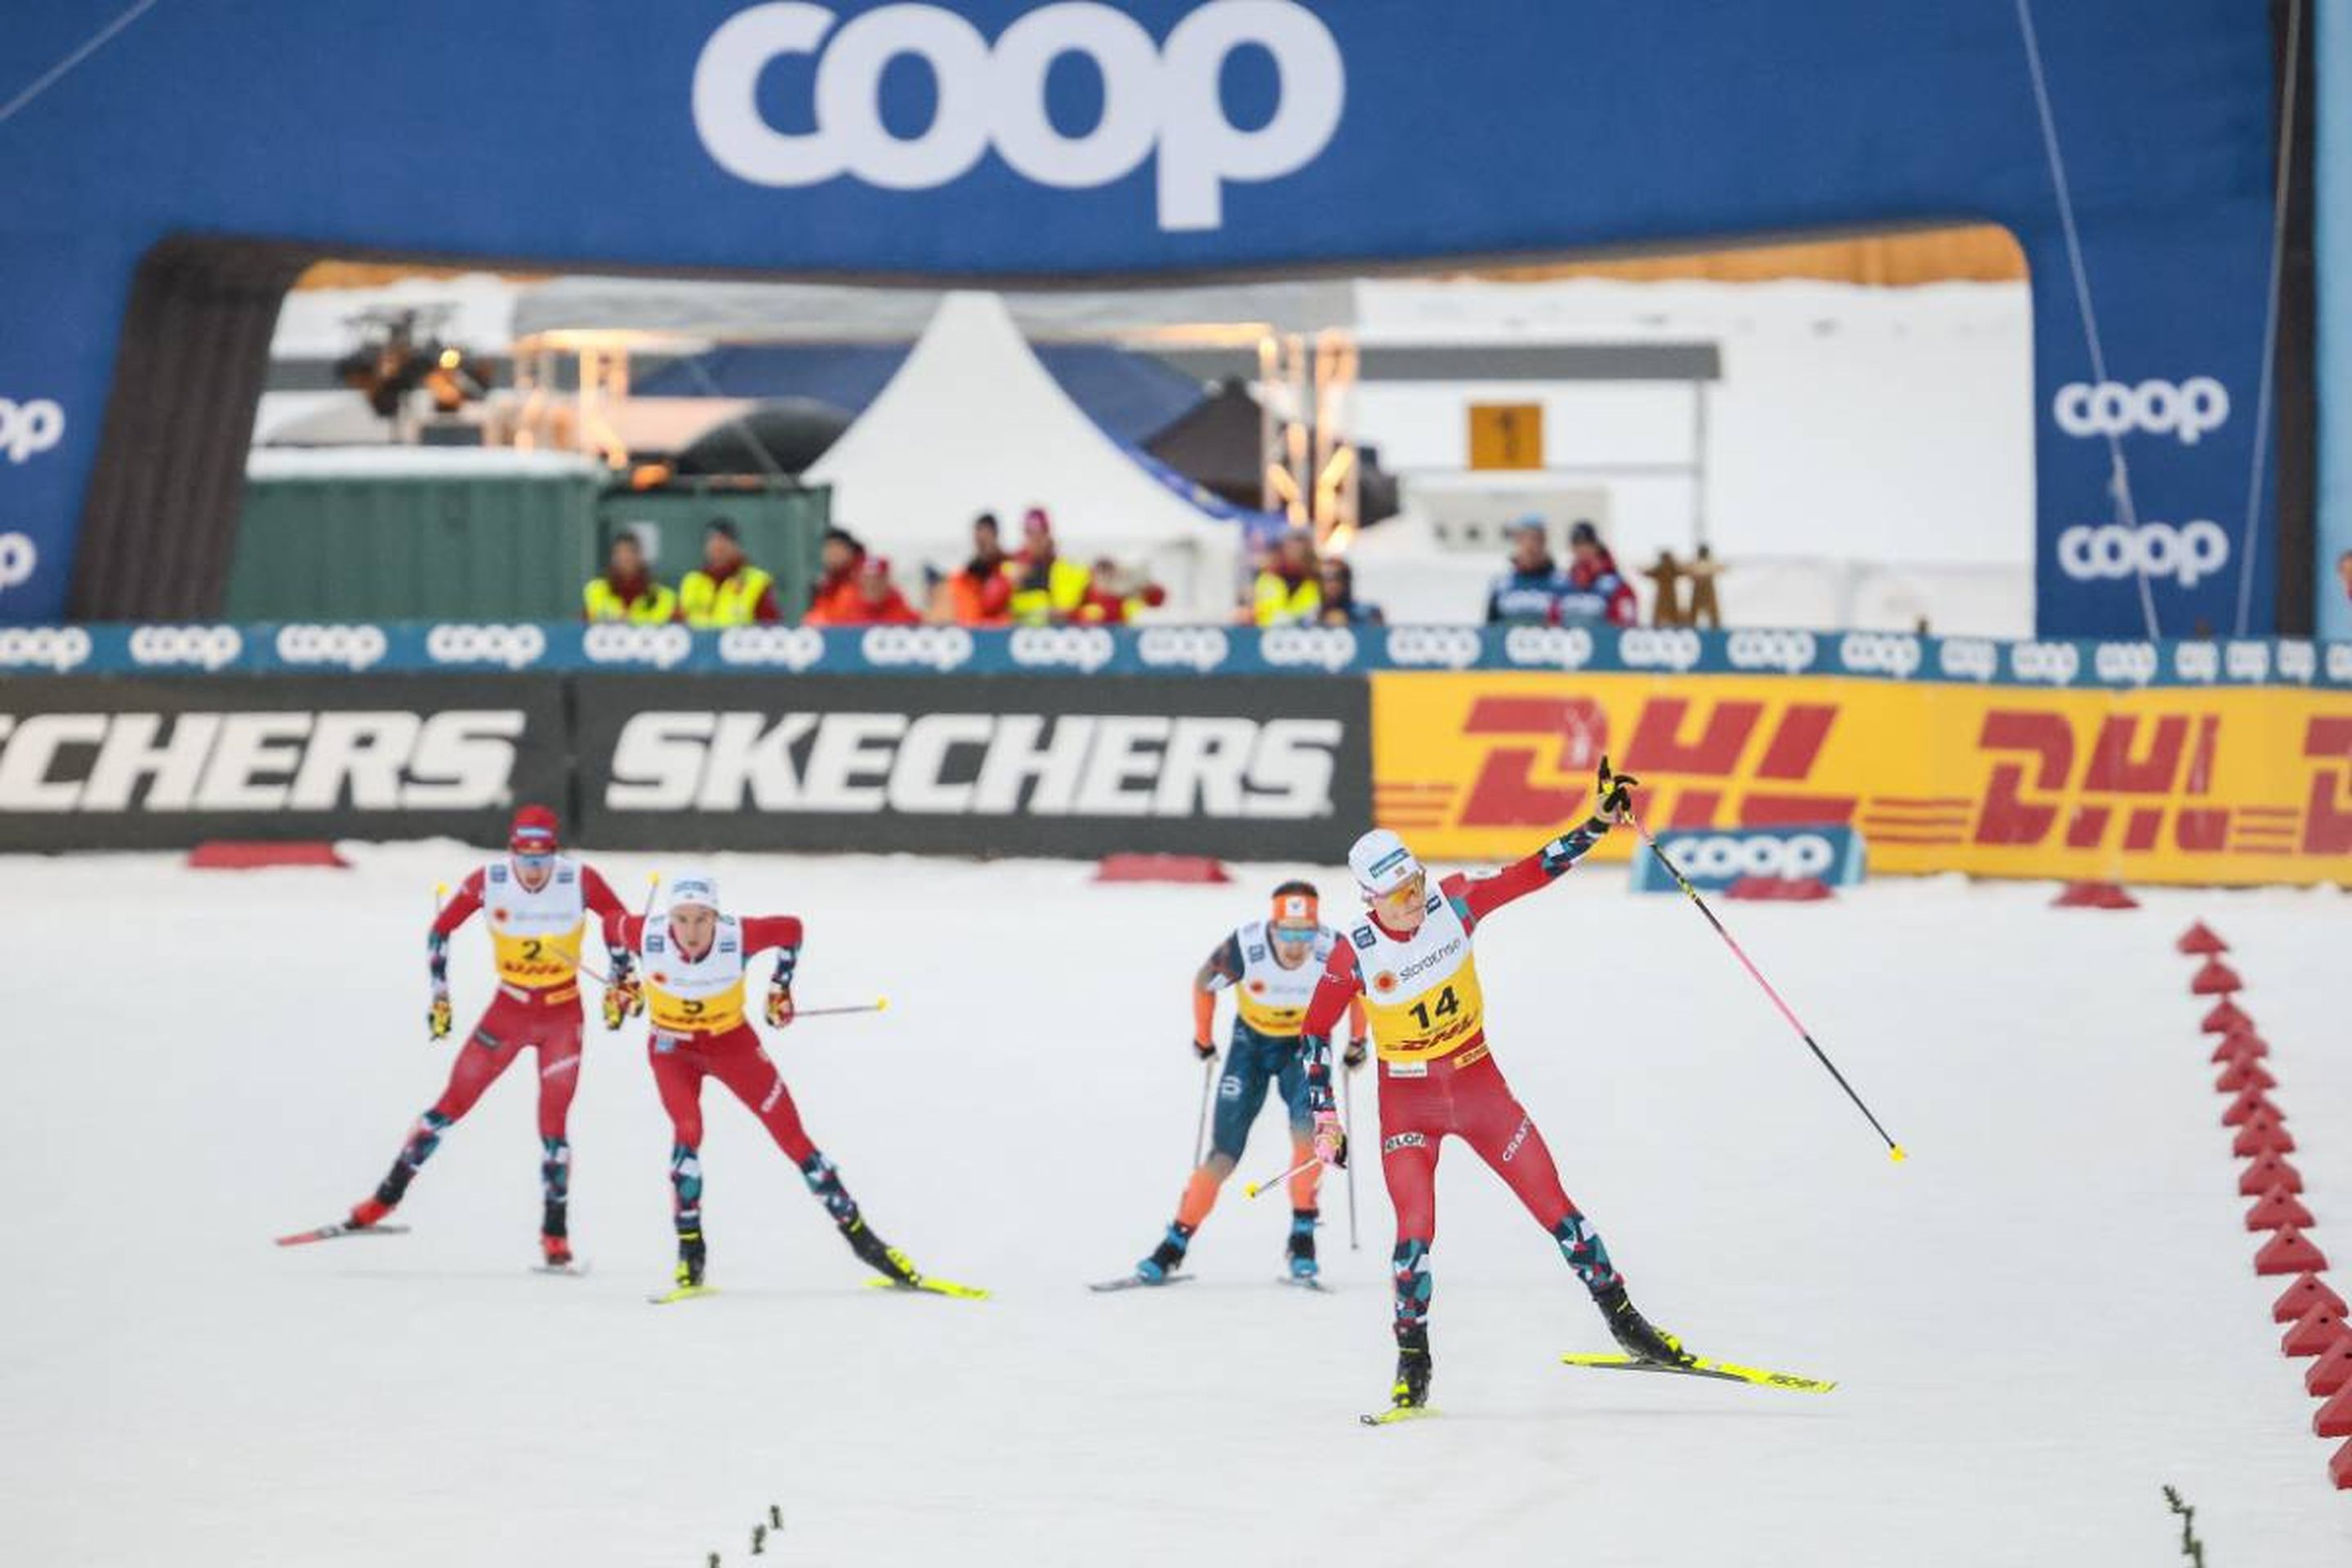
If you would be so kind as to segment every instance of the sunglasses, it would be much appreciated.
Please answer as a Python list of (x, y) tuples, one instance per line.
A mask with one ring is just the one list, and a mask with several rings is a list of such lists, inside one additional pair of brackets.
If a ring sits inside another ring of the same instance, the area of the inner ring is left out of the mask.
[(1276, 941), (1290, 942), (1307, 942), (1313, 941), (1318, 933), (1318, 927), (1310, 925), (1277, 925), (1272, 928), (1272, 935)]

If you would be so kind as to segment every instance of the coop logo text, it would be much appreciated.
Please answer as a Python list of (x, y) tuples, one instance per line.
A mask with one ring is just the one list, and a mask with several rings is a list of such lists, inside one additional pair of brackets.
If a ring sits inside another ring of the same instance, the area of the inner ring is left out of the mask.
[(2176, 384), (2157, 379), (2128, 385), (2120, 382), (2074, 383), (2061, 388), (2053, 402), (2053, 417), (2066, 435), (2084, 438), (2145, 434), (2168, 437), (2189, 447), (2226, 422), (2231, 406), (2226, 386), (2211, 376), (2194, 376)]
[[(803, 0), (779, 0), (740, 11), (713, 32), (697, 59), (691, 114), (706, 151), (727, 172), (755, 185), (797, 188), (846, 176), (886, 190), (925, 192), (968, 175), (992, 148), (1023, 179), (1060, 190), (1089, 189), (1117, 182), (1155, 157), (1158, 222), (1165, 231), (1222, 227), (1225, 185), (1267, 182), (1298, 171), (1323, 152), (1338, 128), (1345, 95), (1345, 70), (1336, 40), (1319, 17), (1292, 0), (1211, 0), (1179, 20), (1163, 44), (1120, 9), (1098, 3), (1055, 3), (1029, 11), (991, 43), (971, 21), (944, 6), (892, 3), (842, 20), (832, 8)], [(1280, 74), (1271, 118), (1247, 130), (1227, 118), (1219, 85), (1225, 61), (1244, 47), (1270, 54)], [(1046, 74), (1068, 56), (1085, 57), (1102, 81), (1101, 110), (1092, 128), (1068, 134), (1047, 112)], [(782, 131), (762, 112), (759, 87), (771, 64), (798, 57), (814, 58), (811, 131)], [(881, 102), (885, 69), (905, 58), (919, 60), (930, 78), (937, 106), (922, 131), (901, 136), (885, 121)]]

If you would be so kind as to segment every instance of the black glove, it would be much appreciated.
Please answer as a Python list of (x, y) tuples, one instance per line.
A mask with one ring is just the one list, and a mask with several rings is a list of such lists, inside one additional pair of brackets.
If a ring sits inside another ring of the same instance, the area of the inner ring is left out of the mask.
[(1209, 1041), (1195, 1039), (1192, 1044), (1197, 1058), (1202, 1060), (1207, 1061), (1214, 1058), (1218, 1053), (1218, 1048), (1214, 1044)]
[(1631, 814), (1632, 792), (1640, 786), (1640, 781), (1634, 775), (1613, 772), (1605, 754), (1601, 760), (1597, 778), (1597, 798), (1596, 816), (1613, 823), (1628, 819)]
[(1342, 1065), (1350, 1069), (1360, 1068), (1367, 1058), (1367, 1043), (1362, 1037), (1349, 1041), (1342, 1056)]

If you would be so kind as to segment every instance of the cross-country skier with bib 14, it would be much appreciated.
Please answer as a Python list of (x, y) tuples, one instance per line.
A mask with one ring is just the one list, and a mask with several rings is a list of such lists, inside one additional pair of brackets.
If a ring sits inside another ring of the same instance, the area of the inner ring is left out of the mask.
[(1497, 1173), (1551, 1237), (1627, 1354), (1648, 1363), (1684, 1367), (1693, 1359), (1636, 1310), (1601, 1237), (1564, 1192), (1548, 1146), (1493, 1060), (1472, 944), (1479, 924), (1503, 907), (1548, 885), (1576, 865), (1628, 810), (1635, 779), (1612, 773), (1603, 758), (1598, 782), (1599, 809), (1584, 824), (1490, 877), (1450, 877), (1433, 889), (1418, 858), (1392, 831), (1374, 830), (1353, 846), (1349, 862), (1370, 909), (1327, 963), (1300, 1033), (1314, 1110), (1316, 1149), (1326, 1163), (1343, 1164), (1347, 1152), (1332, 1095), (1330, 1033), (1353, 999), (1362, 997), (1377, 1053), (1382, 1169), (1398, 1223), (1392, 1257), (1397, 1373), (1384, 1420), (1419, 1412), (1427, 1406), (1433, 1365), (1428, 1328), (1433, 1286), (1429, 1255), (1435, 1229), (1434, 1175), (1443, 1138), (1458, 1135)]
[[(1308, 881), (1288, 881), (1275, 889), (1268, 918), (1244, 925), (1229, 934), (1198, 971), (1193, 983), (1193, 1051), (1204, 1064), (1217, 1056), (1213, 1032), (1218, 994), (1230, 989), (1236, 1002), (1224, 1068), (1218, 1080), (1211, 1152), (1192, 1173), (1163, 1239), (1127, 1279), (1111, 1281), (1097, 1289), (1165, 1284), (1182, 1265), (1191, 1240), (1234, 1170), (1270, 1085), (1276, 1085), (1289, 1117), (1294, 1163), (1306, 1165), (1288, 1183), (1293, 1213), (1285, 1261), (1291, 1280), (1312, 1285), (1318, 1272), (1315, 1237), (1320, 1164), (1313, 1162), (1311, 1111), (1297, 1034), (1322, 970), (1342, 938), (1318, 920), (1318, 893)], [(1366, 1059), (1361, 1009), (1350, 1005), (1351, 1031), (1345, 1064), (1350, 1070)]]
[(659, 921), (617, 913), (606, 921), (607, 939), (639, 954), (641, 962), (620, 1005), (649, 1015), (649, 1058), (660, 1100), (674, 1126), (670, 1166), (677, 1249), (675, 1289), (657, 1302), (704, 1293), (707, 1250), (702, 1225), (701, 1087), (705, 1078), (716, 1079), (747, 1107), (797, 1168), (856, 1257), (893, 1285), (951, 1294), (978, 1293), (928, 1279), (869, 1227), (833, 1164), (808, 1138), (785, 1082), (746, 1016), (747, 973), (752, 956), (770, 950), (777, 954), (764, 1005), (764, 1018), (773, 1028), (790, 1026), (795, 1015), (792, 986), (803, 938), (803, 922), (793, 916), (730, 916), (720, 913), (716, 879), (703, 872), (678, 876), (668, 887), (665, 917)]
[[(421, 1117), (375, 1194), (354, 1206), (346, 1223), (282, 1239), (285, 1244), (378, 1229), (402, 1201), (411, 1183), (451, 1128), (527, 1048), (537, 1051), (542, 1196), (542, 1268), (571, 1271), (568, 1206), (571, 1154), (566, 1122), (581, 1069), (583, 1021), (579, 983), (582, 941), (590, 913), (607, 921), (624, 910), (604, 879), (591, 867), (559, 853), (557, 817), (544, 805), (525, 805), (512, 817), (508, 857), (472, 871), (439, 910), (426, 937), (432, 993), (426, 1021), (433, 1039), (446, 1038), (452, 1030), (446, 956), (450, 937), (478, 910), (486, 911), (498, 977), (498, 992), (459, 1050), (443, 1095)], [(615, 979), (626, 982), (627, 953), (614, 952)]]

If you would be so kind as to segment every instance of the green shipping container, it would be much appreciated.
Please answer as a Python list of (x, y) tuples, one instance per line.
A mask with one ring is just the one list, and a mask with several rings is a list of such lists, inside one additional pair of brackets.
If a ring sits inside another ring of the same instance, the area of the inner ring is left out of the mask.
[(232, 620), (562, 620), (579, 615), (582, 584), (601, 564), (596, 503), (609, 481), (602, 468), (537, 464), (513, 471), (249, 477), (224, 613)]

